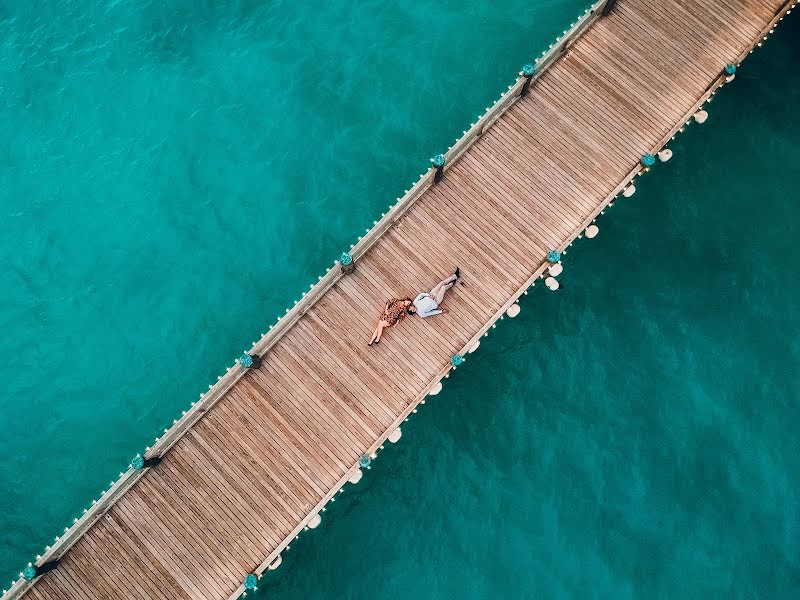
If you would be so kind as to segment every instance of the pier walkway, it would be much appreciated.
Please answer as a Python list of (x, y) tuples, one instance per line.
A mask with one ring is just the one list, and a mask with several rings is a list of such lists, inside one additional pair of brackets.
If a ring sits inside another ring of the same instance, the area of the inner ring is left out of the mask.
[[(548, 251), (564, 251), (615, 197), (619, 196), (682, 128), (797, 0), (613, 0), (597, 2), (498, 100), (444, 156), (442, 172), (433, 166), (349, 252), (353, 265), (335, 264), (249, 352), (258, 358), (250, 368), (237, 363), (35, 562), (2, 598), (34, 600), (161, 599), (224, 600), (237, 597), (280, 558), (281, 551), (304, 527), (317, 525), (321, 509), (389, 438), (396, 440), (402, 422), (489, 329), (548, 268)], [(428, 319), (410, 318), (373, 348), (365, 346), (384, 301), (429, 287), (458, 264), (467, 287), (456, 286), (446, 299), (447, 315)]]

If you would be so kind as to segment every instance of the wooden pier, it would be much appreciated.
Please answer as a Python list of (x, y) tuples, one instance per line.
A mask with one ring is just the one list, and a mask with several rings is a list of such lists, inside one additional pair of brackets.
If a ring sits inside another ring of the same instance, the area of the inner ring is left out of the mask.
[[(336, 263), (249, 352), (262, 358), (249, 367), (237, 363), (99, 499), (3, 594), (3, 600), (235, 599), (276, 561), (289, 542), (307, 526), (316, 526), (323, 507), (389, 439), (396, 439), (401, 423), (492, 326), (549, 267), (548, 251), (563, 251), (653, 162), (662, 169), (655, 156), (697, 113), (797, 0), (605, 0), (595, 3), (467, 132), (444, 156), (443, 168), (432, 167), (348, 253), (353, 269)], [(466, 287), (457, 286), (446, 298), (447, 315), (428, 319), (410, 318), (371, 349), (366, 344), (376, 317), (387, 298), (413, 296), (453, 270), (459, 264)]]

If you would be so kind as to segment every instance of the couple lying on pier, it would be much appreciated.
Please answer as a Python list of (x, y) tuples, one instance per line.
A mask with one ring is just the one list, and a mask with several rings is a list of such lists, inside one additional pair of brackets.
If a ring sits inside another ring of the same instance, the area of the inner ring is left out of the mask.
[(460, 269), (456, 267), (455, 272), (450, 276), (440, 282), (429, 292), (420, 293), (413, 301), (409, 298), (393, 299), (387, 301), (368, 346), (379, 343), (384, 329), (395, 327), (402, 321), (406, 314), (415, 314), (424, 318), (447, 312), (439, 307), (443, 300), (446, 292), (453, 287), (460, 276)]

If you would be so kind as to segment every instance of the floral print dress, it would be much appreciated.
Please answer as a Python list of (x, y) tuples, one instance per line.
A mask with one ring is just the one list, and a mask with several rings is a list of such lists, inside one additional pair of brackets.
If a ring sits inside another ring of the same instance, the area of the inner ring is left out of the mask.
[(380, 319), (389, 323), (390, 327), (398, 323), (405, 317), (407, 308), (404, 303), (405, 299), (393, 299), (388, 301)]

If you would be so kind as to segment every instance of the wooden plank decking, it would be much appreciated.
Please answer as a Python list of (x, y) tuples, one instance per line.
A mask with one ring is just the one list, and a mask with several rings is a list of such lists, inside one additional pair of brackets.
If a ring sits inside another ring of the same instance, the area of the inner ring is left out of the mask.
[[(247, 573), (261, 573), (355, 471), (360, 454), (373, 453), (450, 367), (451, 356), (466, 351), (545, 269), (548, 249), (564, 249), (640, 171), (640, 156), (658, 151), (722, 82), (725, 64), (738, 64), (790, 6), (783, 0), (619, 0), (608, 17), (596, 18), (600, 1), (562, 44), (539, 60), (538, 73), (525, 97), (516, 101), (523, 79), (449, 153), (444, 179), (433, 184), (431, 170), (353, 251), (357, 266), (352, 274), (341, 276), (336, 267), (254, 349), (266, 353), (259, 369), (234, 369), (147, 454), (164, 456), (161, 464), (143, 471), (129, 471), (74, 528), (37, 563), (59, 558), (60, 566), (28, 583), (20, 579), (6, 597), (32, 600), (133, 599), (225, 599), (238, 596)], [(445, 302), (450, 314), (426, 320), (410, 318), (372, 349), (365, 346), (376, 315), (385, 300), (428, 288), (458, 264), (467, 287), (456, 286)]]

